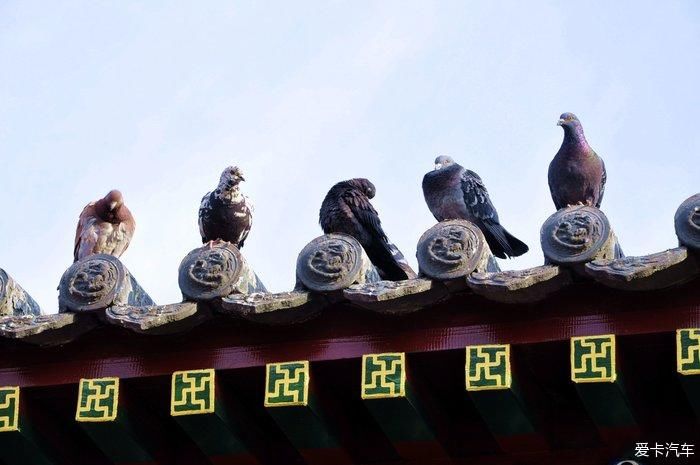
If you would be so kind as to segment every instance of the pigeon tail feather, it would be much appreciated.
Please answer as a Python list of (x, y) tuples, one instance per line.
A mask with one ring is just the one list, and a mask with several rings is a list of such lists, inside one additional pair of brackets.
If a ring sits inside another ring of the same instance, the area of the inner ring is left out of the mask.
[(484, 226), (485, 237), (493, 254), (499, 258), (505, 258), (516, 257), (525, 254), (529, 249), (527, 245), (512, 235), (501, 225), (488, 220), (483, 222)]
[(620, 242), (616, 242), (614, 248), (614, 258), (616, 259), (623, 258), (626, 256), (625, 255), (619, 243)]
[(410, 266), (408, 262), (398, 248), (392, 243), (388, 242), (387, 244), (392, 255), (392, 256), (397, 264), (402, 270), (406, 275), (406, 279), (413, 279), (417, 278), (417, 274), (415, 272)]
[(396, 246), (380, 238), (375, 237), (371, 244), (365, 249), (372, 263), (377, 269), (382, 279), (396, 281), (409, 279), (417, 277), (410, 267), (401, 253)]

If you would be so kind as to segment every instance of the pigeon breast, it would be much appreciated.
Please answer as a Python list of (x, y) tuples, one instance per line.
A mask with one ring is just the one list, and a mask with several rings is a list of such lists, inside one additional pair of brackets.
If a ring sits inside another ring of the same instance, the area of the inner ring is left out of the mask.
[(423, 183), (424, 196), (427, 204), (431, 212), (438, 221), (442, 221), (450, 219), (466, 219), (471, 216), (466, 207), (464, 200), (464, 196), (461, 185), (464, 168), (459, 165), (455, 164), (439, 170), (435, 170), (428, 173), (424, 176)]

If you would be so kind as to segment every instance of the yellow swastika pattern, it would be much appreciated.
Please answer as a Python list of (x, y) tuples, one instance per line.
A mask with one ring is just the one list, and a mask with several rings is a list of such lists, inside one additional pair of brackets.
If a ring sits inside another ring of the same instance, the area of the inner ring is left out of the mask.
[(83, 422), (103, 422), (114, 421), (117, 416), (118, 406), (119, 378), (100, 378), (98, 379), (80, 379), (78, 401), (76, 411), (76, 421)]
[(465, 369), (466, 377), (466, 388), (468, 391), (489, 390), (508, 389), (511, 385), (510, 345), (490, 345), (468, 346), (466, 349), (466, 365)]
[(695, 375), (700, 374), (700, 328), (677, 329), (677, 371), (684, 375)]
[(599, 336), (591, 336), (575, 337), (571, 338), (571, 379), (576, 383), (603, 382), (613, 382), (616, 380), (615, 347), (615, 335), (601, 335)]
[(266, 365), (266, 390), (264, 404), (267, 407), (298, 406), (304, 406), (308, 404), (308, 395), (310, 376), (308, 361), (296, 361), (292, 362), (272, 363)]
[(0, 387), (0, 432), (13, 431), (19, 431), (19, 387), (13, 386), (9, 387)]
[(363, 355), (362, 366), (362, 386), (361, 395), (362, 399), (384, 398), (405, 397), (406, 370), (405, 357), (405, 353), (385, 353), (381, 354), (369, 354)]
[(212, 413), (215, 411), (215, 373), (214, 369), (205, 369), (201, 370), (194, 370), (174, 372), (172, 376), (171, 407), (171, 415), (175, 416), (186, 415)]

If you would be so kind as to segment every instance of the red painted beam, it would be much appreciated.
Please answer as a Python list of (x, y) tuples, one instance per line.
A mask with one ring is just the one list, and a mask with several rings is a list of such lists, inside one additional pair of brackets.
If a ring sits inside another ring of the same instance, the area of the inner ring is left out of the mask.
[(288, 360), (304, 359), (314, 361), (356, 358), (366, 353), (390, 351), (421, 352), (463, 348), (467, 345), (494, 343), (526, 344), (565, 340), (572, 336), (614, 333), (619, 336), (671, 332), (678, 328), (700, 326), (700, 287), (697, 280), (681, 288), (650, 293), (622, 293), (589, 282), (574, 286), (537, 305), (514, 305), (498, 304), (470, 294), (453, 297), (447, 302), (402, 318), (390, 319), (343, 305), (328, 309), (317, 319), (295, 328), (271, 328), (252, 326), (222, 317), (183, 334), (164, 336), (138, 335), (119, 328), (100, 328), (65, 346), (49, 348), (28, 347), (6, 342), (1, 346), (4, 356), (0, 363), (0, 385), (36, 386), (75, 383), (82, 377), (116, 376), (126, 378), (166, 375), (177, 370), (207, 367), (221, 370), (257, 366), (273, 361), (280, 361), (280, 353)]

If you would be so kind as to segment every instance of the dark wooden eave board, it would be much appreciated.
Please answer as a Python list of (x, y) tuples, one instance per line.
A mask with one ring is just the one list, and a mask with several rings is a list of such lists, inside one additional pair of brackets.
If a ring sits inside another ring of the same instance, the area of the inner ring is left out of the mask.
[(317, 394), (320, 398), (329, 414), (328, 420), (344, 448), (356, 463), (364, 463), (372, 461), (392, 463), (401, 460), (389, 440), (366, 408), (360, 397), (360, 379), (358, 375), (361, 371), (361, 358), (355, 358), (328, 362), (321, 362), (314, 365), (314, 377)]
[(468, 398), (464, 382), (465, 353), (463, 348), (454, 350), (411, 354), (413, 375), (422, 379), (423, 384), (437, 404), (434, 410), (439, 417), (435, 423), (437, 437), (453, 459), (463, 459), (480, 456), (495, 455), (499, 453), (499, 445), (471, 401)]
[[(676, 370), (676, 358), (675, 335), (666, 333), (643, 335), (618, 339), (617, 348), (620, 370), (623, 374), (628, 401), (637, 421), (641, 428), (643, 436), (659, 442), (697, 442), (700, 437), (700, 424), (681, 385), (682, 379)], [(664, 417), (665, 421), (660, 423), (659, 419)]]
[[(551, 446), (549, 451), (503, 454), (499, 449), (498, 442), (465, 397), (463, 376), (464, 351), (460, 349), (411, 354), (413, 374), (423, 381), (440, 380), (428, 384), (432, 396), (436, 398), (441, 425), (437, 427), (439, 443), (446, 445), (452, 463), (477, 464), (600, 464), (603, 457), (620, 456), (634, 446), (628, 441), (609, 444), (599, 437), (568, 378), (569, 361), (566, 342), (547, 342), (518, 348), (512, 353), (518, 379), (522, 379), (523, 398), (527, 406), (536, 411), (538, 432), (544, 435)], [(683, 396), (673, 365), (675, 343), (673, 333), (623, 336), (618, 339), (620, 367), (633, 394), (630, 403), (643, 429), (644, 437), (692, 442), (699, 432), (697, 420)], [(392, 463), (394, 456), (390, 445), (362, 406), (359, 396), (359, 358), (316, 363), (316, 377), (322, 392), (333, 400), (329, 412), (344, 449), (362, 448), (351, 454), (355, 463)], [(241, 437), (262, 464), (302, 464), (299, 456), (263, 408), (264, 372), (262, 366), (245, 369), (218, 372), (223, 389), (219, 394), (235, 399), (232, 411), (247, 433)], [(156, 430), (146, 433), (162, 437), (143, 437), (145, 447), (150, 444), (162, 449), (157, 455), (159, 463), (185, 464), (226, 463), (225, 458), (206, 456), (180, 429), (169, 413), (169, 377), (149, 377), (127, 380), (130, 401), (129, 410)], [(73, 420), (77, 391), (77, 385), (25, 388), (27, 406), (37, 407), (43, 420), (50, 420), (51, 426), (37, 422), (37, 430), (43, 436), (51, 437), (62, 447), (56, 463), (114, 463), (101, 456)], [(567, 434), (585, 438), (566, 442)], [(366, 428), (365, 436), (351, 437)], [(90, 458), (81, 462), (79, 452)]]
[(93, 465), (107, 465), (113, 463), (93, 442), (74, 420), (78, 389), (76, 385), (65, 385), (27, 389), (23, 391), (21, 401), (30, 410), (26, 419), (41, 438), (45, 448), (50, 452), (58, 464)]
[(570, 363), (569, 340), (511, 347), (512, 364), (517, 368), (521, 388), (530, 410), (536, 413), (538, 429), (546, 436), (548, 442), (553, 450), (590, 448), (601, 447), (601, 439), (570, 379)]
[(265, 367), (252, 367), (246, 369), (217, 372), (221, 385), (225, 390), (232, 413), (232, 417), (239, 422), (238, 429), (241, 438), (261, 463), (268, 464), (282, 463), (293, 465), (299, 465), (304, 463), (302, 458), (287, 438), (267, 412), (264, 406), (265, 378)]

